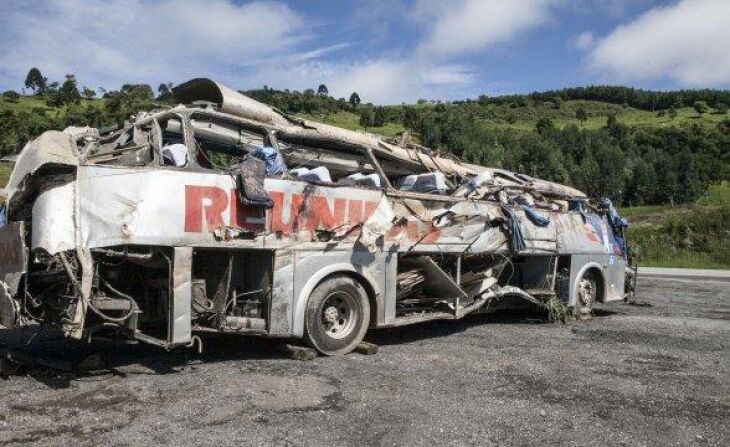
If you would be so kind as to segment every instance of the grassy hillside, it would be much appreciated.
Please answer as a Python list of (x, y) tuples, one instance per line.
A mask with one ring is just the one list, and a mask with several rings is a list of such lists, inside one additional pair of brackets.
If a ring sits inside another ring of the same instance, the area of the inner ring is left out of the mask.
[(48, 108), (43, 98), (32, 96), (21, 96), (17, 102), (9, 102), (6, 98), (0, 97), (0, 112), (5, 110), (24, 111), (28, 111), (28, 112), (37, 107)]
[(671, 208), (667, 206), (645, 206), (620, 209), (621, 213), (630, 220), (629, 241), (639, 247), (639, 262), (641, 266), (730, 269), (730, 182), (724, 182), (718, 185), (711, 186), (706, 194), (698, 200), (696, 204)]
[(356, 130), (365, 131), (386, 136), (394, 136), (406, 130), (404, 126), (399, 123), (387, 122), (384, 126), (363, 128), (359, 123), (359, 115), (348, 111), (341, 110), (334, 113), (323, 113), (299, 114), (298, 116), (305, 119), (325, 123), (351, 130)]
[[(503, 105), (495, 105), (493, 110), (507, 116), (496, 119), (495, 127), (525, 130), (533, 130), (539, 118), (544, 117), (552, 120), (554, 126), (561, 128), (572, 124), (587, 129), (597, 129), (605, 126), (607, 117), (613, 113), (621, 123), (631, 126), (644, 127), (660, 127), (677, 126), (687, 123), (697, 123), (708, 126), (714, 126), (729, 116), (727, 114), (707, 113), (699, 115), (690, 107), (676, 109), (678, 115), (672, 119), (668, 117), (665, 112), (662, 117), (659, 112), (654, 112), (593, 101), (566, 101), (561, 109), (557, 110), (547, 105), (534, 106), (524, 111), (517, 109), (510, 109)], [(588, 119), (583, 123), (575, 117), (576, 111), (579, 107), (584, 107), (588, 113)], [(511, 124), (512, 119), (510, 113), (517, 119)]]
[[(661, 128), (696, 123), (706, 126), (714, 126), (726, 119), (730, 118), (730, 114), (721, 114), (714, 111), (700, 115), (691, 107), (676, 108), (677, 116), (671, 119), (666, 113), (649, 111), (597, 101), (573, 100), (564, 102), (558, 110), (552, 103), (542, 103), (529, 101), (522, 104), (480, 104), (476, 102), (461, 103), (450, 105), (467, 108), (475, 118), (491, 128), (509, 130), (533, 131), (537, 122), (540, 118), (550, 119), (555, 127), (560, 128), (570, 125), (575, 125), (584, 129), (597, 129), (605, 127), (608, 115), (615, 115), (620, 122), (629, 126), (645, 128)], [(352, 130), (362, 130), (387, 136), (394, 136), (406, 130), (401, 119), (406, 107), (422, 110), (435, 109), (443, 105), (426, 103), (427, 104), (388, 106), (384, 107), (387, 111), (389, 118), (384, 126), (363, 128), (360, 123), (359, 111), (339, 110), (314, 111), (310, 113), (297, 113), (299, 117), (338, 126)], [(10, 102), (0, 96), (0, 112), (4, 111), (29, 112), (43, 110), (50, 116), (58, 116), (66, 112), (64, 108), (49, 108), (41, 97), (23, 96), (16, 102)], [(582, 107), (588, 112), (588, 119), (582, 122), (576, 118), (576, 111)], [(102, 98), (84, 102), (101, 106), (105, 103)], [(360, 109), (370, 107), (361, 104)]]
[[(666, 113), (648, 111), (595, 101), (575, 100), (577, 101), (566, 101), (560, 109), (555, 109), (551, 104), (533, 104), (515, 107), (504, 104), (494, 104), (482, 105), (474, 115), (478, 119), (494, 129), (508, 129), (524, 131), (533, 131), (539, 118), (549, 118), (555, 127), (562, 128), (568, 125), (574, 125), (586, 129), (598, 129), (606, 126), (606, 120), (609, 115), (615, 115), (620, 122), (629, 126), (644, 128), (661, 128), (696, 123), (706, 126), (714, 126), (726, 119), (730, 118), (730, 114), (708, 113), (698, 115), (692, 107), (676, 108), (677, 115), (673, 118), (668, 117)], [(388, 136), (392, 136), (404, 131), (405, 127), (399, 122), (388, 122), (383, 126), (364, 129), (359, 122), (359, 115), (350, 111), (340, 110), (336, 112), (322, 113), (298, 114), (303, 118), (322, 122), (353, 130), (363, 130)], [(390, 117), (402, 116), (404, 106), (386, 106)], [(576, 110), (582, 106), (588, 113), (588, 119), (583, 123), (575, 117)], [(405, 106), (425, 110), (434, 108), (438, 105), (423, 104)]]

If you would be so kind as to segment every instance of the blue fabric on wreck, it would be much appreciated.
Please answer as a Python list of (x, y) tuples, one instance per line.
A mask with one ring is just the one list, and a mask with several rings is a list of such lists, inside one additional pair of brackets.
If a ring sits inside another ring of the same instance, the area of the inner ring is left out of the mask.
[(545, 227), (549, 225), (550, 221), (549, 217), (544, 216), (536, 212), (531, 206), (527, 205), (522, 205), (522, 207), (530, 221), (537, 226), (541, 227)]
[(250, 152), (251, 155), (265, 162), (267, 175), (271, 176), (282, 175), (285, 169), (285, 163), (282, 156), (275, 148), (268, 146), (262, 146), (264, 147), (259, 147)]
[(601, 203), (607, 211), (607, 217), (612, 230), (613, 235), (616, 242), (620, 248), (623, 255), (627, 253), (626, 241), (621, 234), (621, 230), (629, 225), (628, 221), (620, 216), (609, 198), (602, 198)]
[(504, 205), (500, 205), (507, 219), (507, 230), (509, 237), (510, 249), (514, 254), (524, 250), (526, 246), (523, 233), (519, 224), (519, 217), (510, 209)]
[(627, 227), (629, 224), (628, 220), (621, 217), (613, 205), (610, 199), (606, 198), (601, 199), (601, 203), (607, 210), (607, 214), (609, 222), (612, 227), (619, 229)]

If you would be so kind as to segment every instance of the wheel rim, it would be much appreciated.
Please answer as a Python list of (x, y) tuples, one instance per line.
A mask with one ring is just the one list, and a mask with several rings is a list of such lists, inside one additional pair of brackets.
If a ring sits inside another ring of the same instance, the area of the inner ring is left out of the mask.
[(344, 292), (339, 291), (328, 295), (325, 299), (321, 308), (320, 317), (324, 333), (329, 337), (335, 339), (340, 339), (349, 336), (353, 331), (355, 327), (357, 318), (357, 304), (355, 298), (349, 294)]
[(595, 301), (596, 289), (594, 283), (588, 279), (584, 278), (579, 282), (578, 294), (578, 298), (581, 304), (585, 306), (589, 305)]

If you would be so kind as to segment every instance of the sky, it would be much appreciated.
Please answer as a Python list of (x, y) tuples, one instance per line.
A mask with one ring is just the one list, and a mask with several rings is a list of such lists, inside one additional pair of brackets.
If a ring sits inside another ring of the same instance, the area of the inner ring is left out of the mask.
[(124, 83), (148, 83), (154, 88), (162, 82), (178, 84), (195, 77), (209, 77), (239, 90), (266, 87), (304, 91), (324, 83), (333, 97), (346, 97), (356, 90), (364, 102), (383, 104), (413, 103), (419, 99), (453, 100), (597, 84), (625, 85), (660, 90), (684, 88), (730, 88), (730, 0), (305, 0), (295, 1), (187, 0), (0, 0), (0, 90), (21, 90), (28, 68), (35, 66), (51, 80), (62, 81), (67, 73), (74, 73), (80, 85), (92, 88), (117, 89)]

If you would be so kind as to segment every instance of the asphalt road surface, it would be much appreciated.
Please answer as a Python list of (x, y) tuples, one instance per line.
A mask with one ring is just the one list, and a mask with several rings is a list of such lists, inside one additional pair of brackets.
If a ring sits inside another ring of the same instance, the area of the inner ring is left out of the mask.
[[(659, 446), (730, 446), (730, 292), (726, 281), (645, 279), (639, 282), (639, 305), (614, 304), (603, 306), (591, 321), (552, 325), (535, 316), (477, 316), (458, 323), (434, 322), (413, 327), (376, 331), (367, 338), (381, 346), (378, 354), (295, 361), (276, 351), (272, 342), (231, 337), (206, 339), (205, 353), (180, 352), (168, 353), (140, 345), (100, 352), (101, 366), (92, 373), (63, 373), (35, 367), (0, 381), (0, 445), (87, 446), (197, 445), (214, 446), (349, 446), (464, 445)], [(60, 343), (36, 338), (32, 345), (54, 352)], [(75, 347), (66, 347), (68, 356), (81, 355)]]
[(673, 278), (696, 279), (723, 280), (730, 281), (730, 270), (700, 269), (672, 268), (664, 268), (640, 267), (638, 273), (640, 277), (656, 278), (654, 277)]

